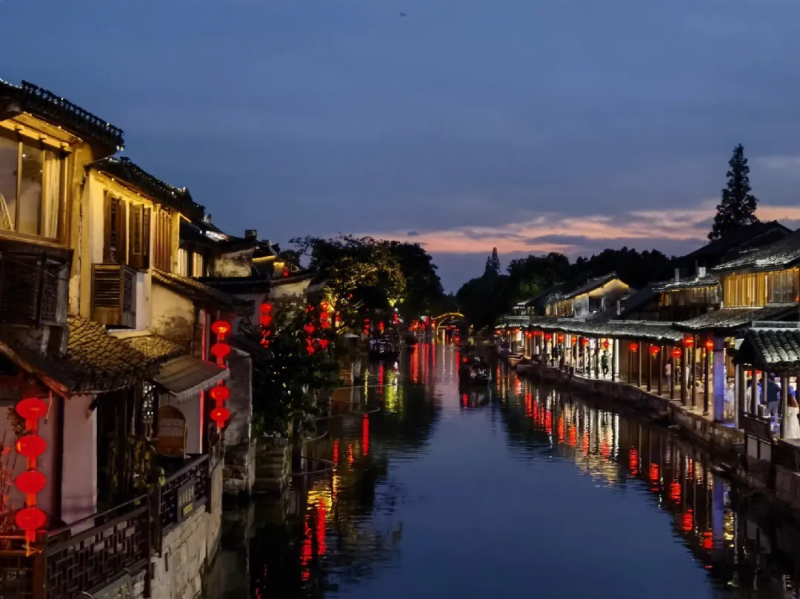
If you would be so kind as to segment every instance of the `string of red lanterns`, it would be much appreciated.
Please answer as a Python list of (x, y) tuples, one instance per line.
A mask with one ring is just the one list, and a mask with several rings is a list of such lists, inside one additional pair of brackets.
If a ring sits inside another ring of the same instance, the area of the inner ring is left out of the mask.
[(260, 314), (259, 318), (259, 322), (261, 326), (261, 345), (265, 348), (269, 348), (271, 341), (272, 331), (271, 326), (273, 322), (273, 318), (272, 314), (273, 306), (270, 302), (263, 302), (260, 306), (259, 310)]
[[(223, 429), (226, 423), (230, 418), (230, 411), (224, 405), (230, 396), (230, 391), (224, 383), (220, 381), (219, 385), (213, 388), (209, 391), (209, 395), (215, 402), (215, 407), (211, 410), (210, 417), (216, 424), (219, 430)], [(225, 321), (220, 320), (213, 323), (211, 328), (213, 333), (217, 336), (217, 341), (212, 346), (210, 350), (212, 355), (216, 357), (218, 366), (224, 367), (226, 358), (231, 352), (231, 348), (229, 344), (225, 342), (225, 338), (231, 332), (231, 324)], [(271, 313), (271, 304), (270, 309), (264, 312), (262, 308), (262, 315)], [(268, 347), (269, 341), (263, 337), (262, 331), (262, 346), (266, 340)]]
[(26, 458), (28, 468), (15, 479), (15, 485), (25, 496), (25, 507), (17, 512), (15, 519), (16, 526), (25, 532), (25, 538), (27, 543), (35, 541), (37, 530), (42, 528), (46, 522), (46, 514), (37, 507), (37, 496), (45, 487), (47, 481), (45, 475), (38, 470), (38, 458), (47, 450), (47, 442), (38, 434), (39, 428), (39, 420), (47, 414), (48, 408), (47, 403), (38, 398), (26, 398), (17, 403), (16, 410), (19, 416), (25, 420), (25, 426), (26, 434), (17, 439), (16, 452)]

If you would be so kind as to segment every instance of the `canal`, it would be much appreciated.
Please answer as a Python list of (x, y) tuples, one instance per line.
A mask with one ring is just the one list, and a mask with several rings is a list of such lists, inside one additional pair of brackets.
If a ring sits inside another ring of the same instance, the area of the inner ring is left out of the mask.
[(725, 479), (710, 458), (666, 429), (652, 426), (618, 410), (612, 402), (531, 384), (498, 366), (490, 388), (459, 390), (457, 375), (458, 351), (453, 347), (420, 345), (396, 366), (374, 366), (364, 387), (337, 390), (326, 436), (309, 444), (307, 464), (335, 466), (314, 475), (295, 477), (291, 491), (281, 500), (259, 500), (251, 506), (226, 510), (226, 534), (217, 563), (213, 597), (293, 598), (298, 597), (362, 598), (517, 597), (597, 598), (796, 597), (800, 533), (786, 518)]

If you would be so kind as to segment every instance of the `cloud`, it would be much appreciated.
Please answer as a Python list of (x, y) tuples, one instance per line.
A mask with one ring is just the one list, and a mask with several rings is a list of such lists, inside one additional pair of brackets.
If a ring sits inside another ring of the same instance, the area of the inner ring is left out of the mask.
[(753, 159), (755, 165), (764, 167), (765, 169), (777, 171), (790, 170), (793, 172), (800, 170), (800, 155), (775, 155), (773, 156), (766, 156)]
[[(394, 231), (370, 232), (369, 235), (409, 241), (422, 241), (429, 252), (437, 254), (486, 254), (495, 247), (503, 254), (522, 253), (540, 254), (553, 251), (573, 255), (595, 252), (606, 247), (620, 247), (624, 244), (630, 247), (662, 249), (671, 253), (687, 252), (707, 242), (707, 236), (714, 213), (715, 200), (705, 200), (695, 209), (636, 210), (614, 216), (599, 214), (580, 216), (570, 216), (555, 212), (547, 213), (525, 221), (508, 223), (501, 226), (463, 227), (444, 229), (421, 230), (412, 236)], [(800, 207), (761, 205), (757, 213), (762, 220), (800, 220)]]

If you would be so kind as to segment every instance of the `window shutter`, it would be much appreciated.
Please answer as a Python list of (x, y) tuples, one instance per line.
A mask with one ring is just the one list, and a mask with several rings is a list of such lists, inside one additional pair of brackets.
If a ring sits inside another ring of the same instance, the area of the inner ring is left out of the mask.
[(113, 244), (116, 236), (111, 233), (116, 230), (115, 220), (116, 210), (114, 203), (116, 200), (106, 193), (104, 200), (105, 205), (104, 210), (105, 215), (104, 222), (104, 240), (103, 263), (114, 263), (115, 254)]
[(118, 200), (119, 207), (117, 219), (117, 237), (118, 241), (117, 246), (117, 264), (126, 264), (127, 260), (127, 217), (127, 202), (120, 200)]
[(135, 268), (143, 268), (143, 205), (131, 205), (130, 210), (129, 229), (130, 233), (129, 260), (129, 264)]
[(143, 210), (142, 219), (142, 268), (150, 268), (151, 239), (151, 208), (146, 206)]

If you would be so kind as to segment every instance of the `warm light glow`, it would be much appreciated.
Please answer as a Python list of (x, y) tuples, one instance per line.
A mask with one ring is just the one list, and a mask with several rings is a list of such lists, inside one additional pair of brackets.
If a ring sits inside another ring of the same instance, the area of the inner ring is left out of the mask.
[(224, 428), (225, 424), (230, 418), (230, 412), (227, 408), (221, 407), (216, 407), (211, 410), (210, 416), (215, 422), (219, 428)]
[(706, 341), (705, 345), (706, 349), (710, 351), (714, 350), (714, 343), (713, 339), (710, 339)]
[(230, 395), (230, 389), (223, 385), (214, 387), (209, 391), (209, 395), (213, 400), (218, 401), (225, 401), (229, 399)]
[(684, 346), (688, 348), (690, 348), (694, 346), (694, 337), (690, 335), (686, 335), (683, 340)]
[(633, 353), (634, 353), (638, 352), (639, 347), (638, 343), (634, 342), (633, 342), (629, 344), (629, 350)]
[(213, 323), (211, 329), (216, 335), (224, 337), (226, 335), (231, 331), (231, 326), (228, 322), (219, 320)]
[(48, 410), (48, 404), (39, 398), (27, 398), (22, 400), (17, 404), (16, 409), (17, 413), (25, 420), (37, 420), (45, 416)]
[(25, 531), (27, 540), (31, 541), (35, 541), (35, 531), (43, 527), (46, 521), (46, 516), (43, 511), (35, 507), (25, 507), (17, 512), (15, 519), (16, 526)]
[(16, 449), (19, 454), (27, 458), (37, 458), (45, 452), (47, 448), (47, 442), (41, 437), (34, 433), (29, 433), (19, 438), (16, 443)]
[(27, 470), (19, 475), (16, 479), (15, 482), (16, 487), (24, 494), (36, 494), (42, 491), (46, 485), (46, 476), (37, 470)]
[(231, 351), (230, 347), (227, 343), (220, 342), (213, 344), (210, 350), (212, 355), (218, 358), (223, 358), (229, 355)]
[(655, 356), (660, 352), (660, 348), (656, 345), (651, 345), (649, 349), (650, 353), (654, 356)]
[(676, 347), (671, 350), (671, 354), (673, 358), (680, 358), (682, 351), (680, 348)]

